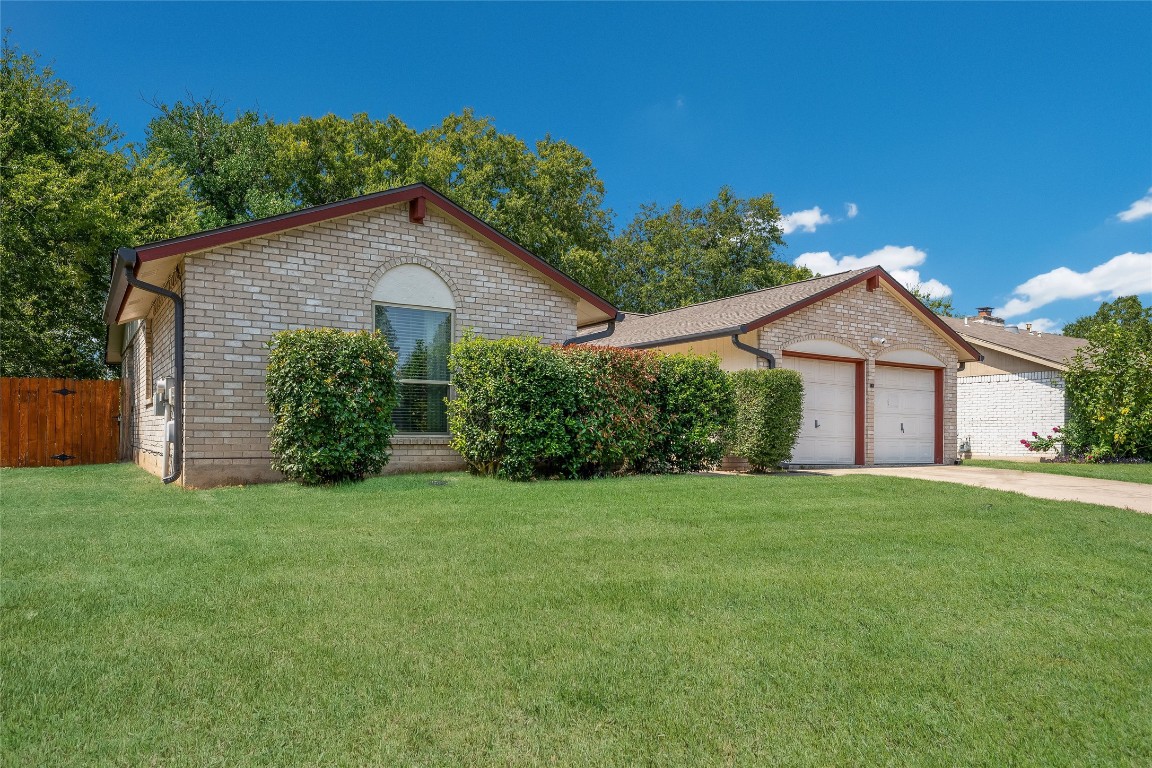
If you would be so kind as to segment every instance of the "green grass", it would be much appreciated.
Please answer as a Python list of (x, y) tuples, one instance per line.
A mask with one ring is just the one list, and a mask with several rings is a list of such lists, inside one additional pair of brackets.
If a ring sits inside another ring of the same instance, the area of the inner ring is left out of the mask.
[(1152, 516), (959, 486), (883, 477), (679, 477), (517, 484), (452, 475), (386, 478), (328, 490), (281, 485), (188, 492), (164, 486), (130, 465), (2, 472), (3, 764), (12, 766), (485, 765), (691, 766), (700, 765), (1148, 766), (1152, 759)]
[(963, 465), (969, 466), (1027, 471), (1102, 479), (1152, 484), (1152, 463), (1138, 464), (1087, 464), (1034, 462), (993, 460), (964, 460)]

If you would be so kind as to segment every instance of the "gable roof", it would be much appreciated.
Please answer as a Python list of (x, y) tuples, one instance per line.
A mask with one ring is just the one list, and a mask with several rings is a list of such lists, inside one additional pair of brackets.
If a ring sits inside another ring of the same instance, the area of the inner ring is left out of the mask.
[(1060, 370), (1066, 370), (1068, 361), (1079, 348), (1088, 344), (1088, 340), (1048, 333), (1034, 334), (1024, 331), (1011, 331), (1002, 326), (985, 323), (965, 323), (964, 318), (942, 318), (950, 327), (970, 342), (1001, 352), (1042, 364)]
[[(412, 221), (422, 221), (426, 205), (431, 205), (459, 224), (494, 244), (578, 299), (578, 313), (585, 316), (584, 323), (602, 321), (616, 316), (619, 311), (607, 301), (429, 186), (419, 183), (402, 187), (192, 234), (135, 247), (138, 258), (135, 275), (146, 282), (163, 282), (184, 256), (355, 214), (407, 202), (410, 206)], [(125, 309), (134, 291), (118, 270), (114, 268), (104, 315), (105, 322), (111, 325), (126, 322)]]
[(943, 339), (957, 350), (960, 361), (976, 361), (981, 356), (974, 348), (926, 307), (881, 267), (870, 267), (801, 281), (648, 315), (626, 314), (623, 322), (618, 322), (611, 336), (598, 340), (599, 344), (638, 348), (652, 347), (746, 333), (764, 326), (826, 298), (872, 278), (884, 284), (910, 310), (918, 313)]

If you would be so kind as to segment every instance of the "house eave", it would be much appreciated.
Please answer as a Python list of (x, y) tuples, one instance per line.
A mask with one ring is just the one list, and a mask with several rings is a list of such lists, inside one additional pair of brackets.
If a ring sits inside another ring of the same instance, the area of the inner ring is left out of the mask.
[(1013, 348), (1001, 345), (976, 337), (965, 336), (972, 344), (989, 348), (994, 351), (1041, 365), (1062, 372), (1068, 371), (1067, 361), (1056, 361), (1046, 358), (1029, 354)]

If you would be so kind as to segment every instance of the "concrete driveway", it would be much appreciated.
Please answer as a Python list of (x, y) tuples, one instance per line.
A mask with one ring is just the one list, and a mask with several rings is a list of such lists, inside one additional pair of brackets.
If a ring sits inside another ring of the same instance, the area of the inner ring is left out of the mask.
[(833, 475), (870, 474), (955, 483), (1014, 492), (1038, 498), (1081, 502), (1113, 506), (1152, 515), (1152, 485), (1036, 472), (976, 467), (935, 465), (930, 466), (878, 467), (810, 470), (800, 470), (814, 474)]

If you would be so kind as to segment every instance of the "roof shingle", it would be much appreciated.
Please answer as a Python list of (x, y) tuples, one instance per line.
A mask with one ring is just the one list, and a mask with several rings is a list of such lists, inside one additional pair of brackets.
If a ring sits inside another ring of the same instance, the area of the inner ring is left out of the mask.
[[(713, 337), (740, 332), (741, 326), (758, 320), (836, 286), (852, 280), (873, 268), (865, 268), (811, 279), (647, 315), (626, 314), (624, 320), (617, 323), (613, 335), (593, 343), (615, 346), (653, 346), (678, 340)], [(582, 334), (604, 329), (605, 323), (594, 327), (581, 327)]]
[(1039, 334), (1032, 334), (1023, 330), (1011, 331), (1002, 326), (984, 323), (969, 322), (967, 325), (964, 318), (943, 317), (942, 320), (971, 343), (977, 344), (984, 342), (1040, 359), (1052, 362), (1055, 365), (1063, 367), (1079, 348), (1087, 344), (1088, 340), (1047, 333)]

